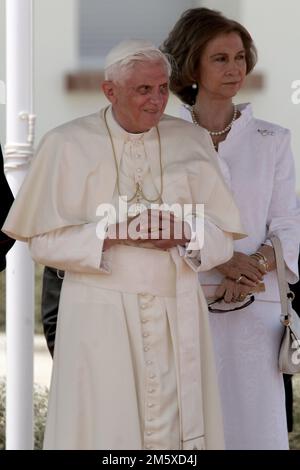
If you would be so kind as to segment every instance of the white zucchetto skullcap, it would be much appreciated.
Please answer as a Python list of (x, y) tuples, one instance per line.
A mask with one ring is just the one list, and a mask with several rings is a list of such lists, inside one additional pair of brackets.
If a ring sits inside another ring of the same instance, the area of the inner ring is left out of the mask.
[(105, 62), (104, 68), (106, 69), (112, 65), (127, 58), (128, 57), (132, 56), (141, 52), (153, 50), (158, 51), (158, 49), (155, 45), (148, 41), (144, 40), (140, 40), (136, 39), (136, 40), (131, 39), (129, 40), (125, 40), (121, 42), (110, 50), (106, 57)]

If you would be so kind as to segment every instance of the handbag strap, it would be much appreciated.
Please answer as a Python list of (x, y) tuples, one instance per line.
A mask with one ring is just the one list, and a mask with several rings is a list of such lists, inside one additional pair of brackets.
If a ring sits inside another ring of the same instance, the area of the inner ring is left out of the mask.
[(282, 248), (280, 240), (275, 234), (268, 238), (271, 240), (274, 249), (276, 264), (277, 273), (278, 279), (279, 289), (281, 304), (282, 314), (285, 318), (285, 321), (289, 319), (291, 305), (289, 304), (293, 297), (293, 293), (289, 289), (285, 274), (285, 265)]

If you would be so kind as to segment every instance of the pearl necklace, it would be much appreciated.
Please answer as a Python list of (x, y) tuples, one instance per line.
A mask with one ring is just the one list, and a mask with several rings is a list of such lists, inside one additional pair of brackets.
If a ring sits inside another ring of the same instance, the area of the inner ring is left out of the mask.
[[(219, 131), (212, 131), (208, 130), (209, 134), (212, 136), (220, 136), (228, 132), (231, 128), (233, 124), (237, 117), (238, 110), (236, 105), (234, 105), (234, 109), (233, 116), (231, 121), (223, 130)], [(199, 126), (201, 125), (198, 122), (197, 117), (194, 106), (193, 105), (190, 109), (191, 114), (193, 123)]]
[[(134, 194), (130, 198), (126, 200), (127, 203), (131, 202), (136, 198), (136, 215), (138, 214), (141, 206), (141, 202), (142, 198), (148, 202), (153, 203), (160, 201), (162, 196), (163, 190), (163, 176), (161, 148), (161, 140), (159, 131), (158, 126), (156, 126), (157, 136), (158, 134), (159, 154), (160, 176), (160, 190), (158, 195), (155, 199), (151, 199), (145, 196), (142, 186), (138, 181), (136, 184), (136, 190)], [(106, 116), (109, 106), (104, 110), (104, 120), (106, 128), (111, 144), (114, 160), (117, 177), (117, 184), (118, 194), (120, 198), (122, 198), (120, 188), (119, 173), (117, 160), (115, 148), (111, 132), (108, 125)]]

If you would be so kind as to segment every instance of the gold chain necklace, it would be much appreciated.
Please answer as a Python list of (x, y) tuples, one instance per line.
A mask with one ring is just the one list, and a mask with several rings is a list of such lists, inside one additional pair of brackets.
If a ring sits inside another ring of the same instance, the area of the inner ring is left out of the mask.
[[(151, 203), (158, 202), (156, 201), (160, 200), (163, 192), (163, 173), (162, 168), (161, 147), (161, 143), (160, 134), (157, 126), (155, 126), (157, 131), (159, 146), (159, 152), (160, 174), (160, 191), (156, 199), (150, 199), (146, 197), (143, 191), (141, 184), (138, 181), (136, 184), (136, 190), (132, 197), (126, 200), (127, 203), (133, 201), (135, 197), (138, 205), (142, 198)], [(112, 148), (114, 159), (117, 176), (117, 184), (118, 194), (122, 199), (120, 188), (119, 173), (117, 160), (115, 148), (113, 141), (112, 135), (108, 125), (106, 116), (109, 106), (104, 110), (104, 120), (105, 124), (110, 140)]]

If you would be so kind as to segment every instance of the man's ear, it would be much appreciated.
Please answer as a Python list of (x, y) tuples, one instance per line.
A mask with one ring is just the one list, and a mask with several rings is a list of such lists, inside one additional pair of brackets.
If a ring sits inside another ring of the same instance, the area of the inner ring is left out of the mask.
[(109, 80), (105, 80), (102, 84), (102, 89), (107, 99), (113, 104), (115, 104), (116, 96), (116, 85), (113, 81)]

